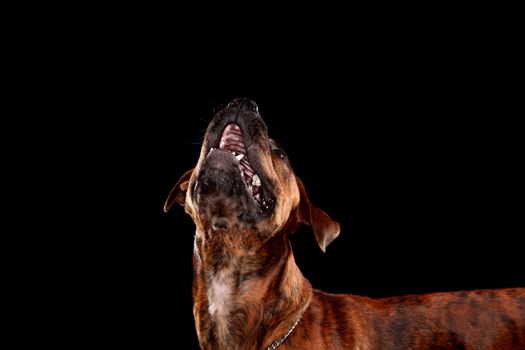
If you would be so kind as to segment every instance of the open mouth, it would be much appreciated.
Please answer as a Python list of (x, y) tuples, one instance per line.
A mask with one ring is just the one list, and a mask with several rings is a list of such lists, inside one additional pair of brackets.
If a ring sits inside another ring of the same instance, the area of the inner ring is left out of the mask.
[[(266, 199), (262, 196), (262, 185), (260, 177), (255, 172), (252, 165), (248, 159), (246, 147), (241, 129), (237, 124), (231, 123), (226, 126), (221, 137), (219, 145), (219, 149), (225, 150), (230, 152), (234, 155), (238, 162), (238, 168), (246, 186), (253, 197), (261, 206), (265, 210), (269, 209), (271, 201)], [(211, 153), (215, 148), (210, 148)]]

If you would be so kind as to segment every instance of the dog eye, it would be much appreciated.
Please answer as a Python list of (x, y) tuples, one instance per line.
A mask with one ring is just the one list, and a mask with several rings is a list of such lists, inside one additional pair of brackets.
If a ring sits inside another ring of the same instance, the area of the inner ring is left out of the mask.
[(280, 146), (275, 140), (271, 139), (270, 141), (270, 145), (271, 151), (275, 154), (280, 158), (284, 160), (286, 157), (286, 153), (282, 150)]
[(285, 159), (286, 157), (285, 153), (281, 150), (277, 148), (273, 148), (272, 151), (278, 156), (282, 159)]

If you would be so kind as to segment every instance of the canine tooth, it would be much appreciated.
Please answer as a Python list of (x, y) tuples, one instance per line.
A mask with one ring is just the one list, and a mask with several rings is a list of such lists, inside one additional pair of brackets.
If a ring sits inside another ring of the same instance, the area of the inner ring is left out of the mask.
[(236, 155), (235, 158), (239, 161), (245, 156), (242, 154), (238, 154), (240, 155)]
[(253, 186), (261, 186), (261, 182), (260, 179), (257, 174), (255, 174), (252, 179), (252, 182)]

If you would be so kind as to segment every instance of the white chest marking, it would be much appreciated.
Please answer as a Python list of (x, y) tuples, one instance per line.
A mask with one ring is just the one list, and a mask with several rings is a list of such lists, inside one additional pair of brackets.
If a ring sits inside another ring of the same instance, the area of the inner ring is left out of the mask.
[(231, 289), (230, 282), (229, 278), (220, 275), (220, 274), (212, 279), (210, 287), (207, 294), (209, 306), (208, 310), (211, 316), (216, 315), (218, 319), (226, 315), (228, 311), (228, 305), (230, 304), (231, 294)]

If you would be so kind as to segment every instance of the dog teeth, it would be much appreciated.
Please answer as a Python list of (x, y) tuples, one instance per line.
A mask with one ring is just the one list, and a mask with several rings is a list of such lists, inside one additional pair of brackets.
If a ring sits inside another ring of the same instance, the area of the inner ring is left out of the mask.
[(255, 186), (261, 186), (261, 182), (260, 179), (257, 174), (255, 174), (252, 179), (252, 185)]
[[(240, 155), (236, 155), (235, 158), (239, 161), (245, 156), (242, 154), (238, 154)], [(235, 153), (234, 154), (235, 156)]]

